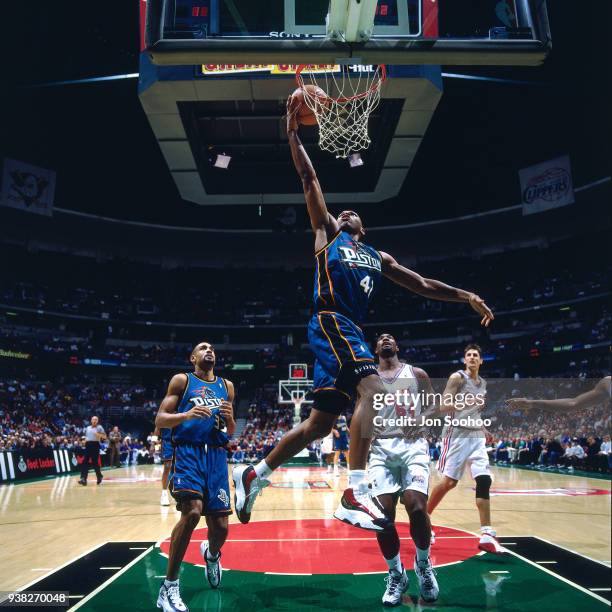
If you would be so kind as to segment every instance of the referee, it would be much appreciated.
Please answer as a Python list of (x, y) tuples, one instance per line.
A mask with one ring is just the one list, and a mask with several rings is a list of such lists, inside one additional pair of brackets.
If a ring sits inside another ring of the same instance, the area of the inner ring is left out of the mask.
[(85, 453), (81, 469), (81, 477), (78, 482), (81, 486), (87, 486), (87, 478), (89, 469), (88, 464), (90, 459), (95, 470), (97, 478), (97, 485), (101, 484), (103, 478), (99, 464), (100, 448), (100, 441), (106, 438), (105, 430), (98, 424), (99, 420), (97, 416), (91, 417), (91, 425), (86, 428), (85, 435), (86, 440)]

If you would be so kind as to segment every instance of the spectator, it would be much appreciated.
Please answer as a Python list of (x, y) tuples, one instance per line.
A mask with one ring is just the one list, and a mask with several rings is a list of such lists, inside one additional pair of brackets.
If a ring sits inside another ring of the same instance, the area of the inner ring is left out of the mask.
[(114, 426), (108, 436), (109, 444), (110, 455), (109, 464), (115, 467), (119, 467), (120, 463), (120, 450), (122, 435), (120, 431), (118, 426)]

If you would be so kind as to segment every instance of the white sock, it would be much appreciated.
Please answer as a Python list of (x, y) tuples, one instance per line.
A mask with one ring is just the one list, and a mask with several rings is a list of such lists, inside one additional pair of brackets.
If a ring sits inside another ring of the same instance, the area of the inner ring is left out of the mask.
[(481, 532), (484, 536), (484, 534), (489, 535), (494, 537), (496, 535), (496, 531), (490, 526), (481, 526)]
[(366, 470), (352, 470), (349, 476), (349, 488), (358, 489), (363, 482), (365, 481), (366, 477)]
[(167, 579), (164, 580), (164, 585), (167, 587), (169, 587), (173, 585), (178, 585), (179, 581), (178, 577), (176, 580), (172, 581), (171, 581)]
[(415, 546), (416, 551), (416, 555), (417, 561), (426, 561), (429, 559), (429, 555), (430, 549), (429, 547), (425, 549), (419, 549), (421, 548)]
[(273, 470), (266, 464), (265, 460), (261, 460), (254, 468), (256, 474), (258, 478), (266, 479), (272, 474)]
[(390, 559), (385, 559), (390, 571), (393, 571), (400, 574), (403, 572), (403, 566), (400, 557), (399, 552), (396, 556)]

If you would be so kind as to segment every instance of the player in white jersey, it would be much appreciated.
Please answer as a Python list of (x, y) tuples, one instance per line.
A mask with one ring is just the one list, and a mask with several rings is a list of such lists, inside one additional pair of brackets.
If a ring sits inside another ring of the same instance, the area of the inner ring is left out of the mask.
[(441, 454), (437, 467), (442, 476), (442, 480), (431, 492), (428, 504), (428, 513), (431, 515), (445, 495), (458, 484), (467, 466), (476, 484), (476, 505), (480, 516), (481, 532), (479, 548), (487, 552), (498, 553), (505, 552), (495, 538), (496, 532), (491, 526), (491, 520), (489, 492), (492, 482), (486, 445), (486, 433), (481, 421), (481, 414), (486, 401), (486, 382), (478, 373), (483, 362), (481, 348), (475, 344), (469, 344), (464, 350), (464, 359), (465, 369), (453, 373), (448, 380), (443, 396), (443, 409), (453, 420), (458, 419), (460, 425), (445, 425), (443, 432), (443, 440)]
[[(405, 507), (410, 520), (410, 532), (416, 548), (414, 568), (418, 580), (421, 597), (427, 602), (434, 602), (438, 597), (439, 591), (434, 571), (429, 556), (431, 527), (427, 511), (427, 500), (429, 476), (429, 452), (423, 429), (419, 425), (421, 410), (420, 396), (433, 393), (429, 377), (423, 370), (401, 363), (398, 358), (398, 347), (393, 335), (383, 333), (378, 339), (375, 352), (378, 357), (378, 372), (385, 387), (388, 400), (377, 413), (368, 467), (368, 475), (373, 495), (389, 519), (394, 521), (398, 498)], [(408, 578), (400, 557), (400, 541), (394, 522), (384, 530), (376, 534), (381, 551), (389, 568), (389, 574), (386, 579), (387, 585), (382, 601), (385, 606), (401, 605), (402, 595), (408, 588)], [(398, 417), (413, 418), (413, 423), (397, 423)]]

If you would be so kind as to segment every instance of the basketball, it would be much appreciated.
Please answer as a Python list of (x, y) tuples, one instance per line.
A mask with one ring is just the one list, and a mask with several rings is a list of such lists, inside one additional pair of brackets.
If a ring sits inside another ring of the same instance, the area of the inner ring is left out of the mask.
[(297, 117), (298, 121), (301, 125), (317, 125), (317, 119), (315, 114), (307, 104), (304, 98), (304, 88), (311, 97), (316, 97), (317, 101), (326, 106), (329, 104), (328, 97), (324, 90), (315, 85), (309, 84), (301, 88), (301, 87), (295, 90), (292, 95), (300, 100), (300, 104)]

